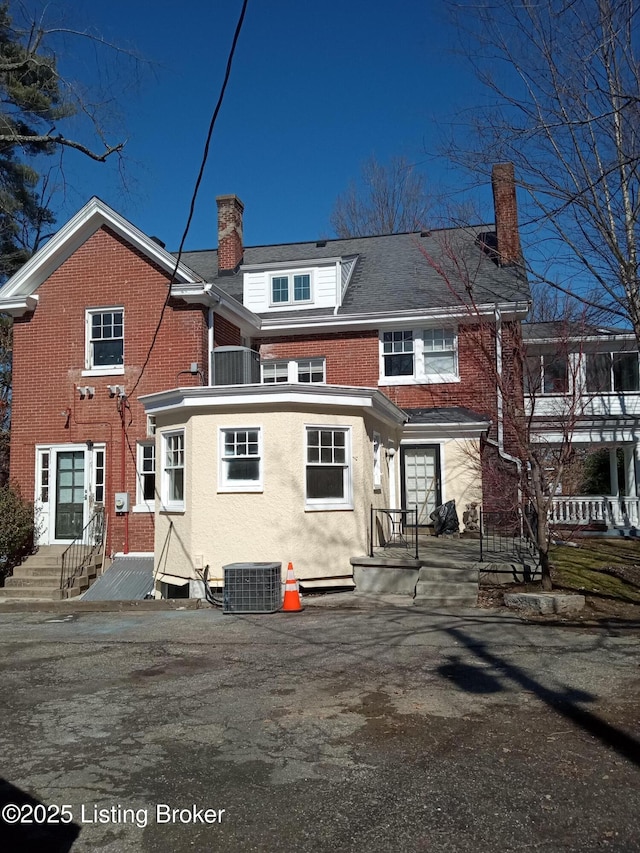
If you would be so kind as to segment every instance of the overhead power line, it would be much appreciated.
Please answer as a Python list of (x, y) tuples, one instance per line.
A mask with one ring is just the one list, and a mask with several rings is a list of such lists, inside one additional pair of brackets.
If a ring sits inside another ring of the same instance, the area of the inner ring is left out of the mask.
[(235, 30), (233, 39), (228, 56), (225, 73), (218, 99), (211, 118), (199, 170), (191, 198), (187, 221), (178, 250), (176, 261), (169, 283), (165, 300), (144, 362), (139, 375), (128, 396), (133, 395), (139, 384), (152, 355), (170, 298), (172, 285), (175, 281), (185, 243), (192, 221), (195, 209), (196, 200), (208, 158), (211, 140), (216, 123), (224, 98), (230, 76), (235, 52), (244, 21), (248, 0), (244, 0)]

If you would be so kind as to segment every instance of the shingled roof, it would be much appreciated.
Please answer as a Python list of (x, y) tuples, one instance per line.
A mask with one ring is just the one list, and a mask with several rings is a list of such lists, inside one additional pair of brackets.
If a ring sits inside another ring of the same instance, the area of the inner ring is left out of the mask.
[[(276, 268), (279, 263), (353, 257), (357, 259), (339, 314), (384, 313), (397, 311), (459, 306), (463, 304), (526, 303), (530, 297), (528, 282), (523, 268), (519, 265), (500, 266), (491, 250), (485, 247), (491, 245), (492, 225), (411, 233), (250, 247), (244, 249), (243, 266), (269, 264)], [(182, 261), (207, 282), (217, 286), (242, 303), (242, 270), (232, 273), (219, 274), (217, 250), (183, 252)], [(292, 312), (284, 311), (274, 315), (285, 317)]]

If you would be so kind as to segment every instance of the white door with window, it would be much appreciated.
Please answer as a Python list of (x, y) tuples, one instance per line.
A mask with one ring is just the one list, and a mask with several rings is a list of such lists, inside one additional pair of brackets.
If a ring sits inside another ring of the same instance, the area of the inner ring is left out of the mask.
[(82, 443), (36, 447), (36, 468), (35, 509), (38, 545), (70, 543), (80, 536), (98, 506), (104, 504), (105, 492), (105, 444)]
[(403, 506), (407, 509), (418, 508), (418, 525), (428, 525), (433, 524), (429, 516), (441, 502), (439, 452), (439, 446), (414, 446), (401, 448), (401, 462), (403, 473)]

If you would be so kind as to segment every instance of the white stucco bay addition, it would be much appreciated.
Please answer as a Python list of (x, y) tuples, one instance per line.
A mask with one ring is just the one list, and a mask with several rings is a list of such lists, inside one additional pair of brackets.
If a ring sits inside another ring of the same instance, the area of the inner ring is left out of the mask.
[[(284, 572), (291, 561), (298, 579), (332, 586), (351, 581), (351, 556), (367, 553), (371, 505), (388, 508), (391, 493), (399, 494), (397, 481), (391, 487), (390, 478), (397, 476), (390, 449), (398, 448), (406, 415), (377, 389), (340, 386), (313, 386), (281, 384), (229, 386), (175, 389), (142, 397), (146, 412), (156, 418), (157, 483), (161, 499), (156, 501), (155, 550), (156, 583), (178, 584), (197, 579), (207, 565), (211, 584), (222, 585), (224, 564), (254, 562), (281, 562)], [(333, 460), (344, 473), (342, 495), (337, 500), (308, 498), (309, 447), (315, 440), (321, 444), (322, 462), (332, 457), (328, 445), (333, 441), (340, 447)], [(162, 502), (167, 462), (166, 436), (183, 434), (184, 486), (182, 504)], [(226, 477), (225, 437), (251, 455), (247, 480)], [(374, 476), (374, 436), (380, 443), (380, 477)]]

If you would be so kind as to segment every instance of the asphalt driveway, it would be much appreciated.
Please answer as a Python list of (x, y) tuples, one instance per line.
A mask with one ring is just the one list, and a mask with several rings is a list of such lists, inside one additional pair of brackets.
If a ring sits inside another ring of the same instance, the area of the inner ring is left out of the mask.
[(545, 851), (640, 850), (640, 631), (522, 624), (517, 618), (486, 611), (435, 612), (406, 608), (356, 613), (308, 607), (303, 613), (228, 617), (210, 610), (137, 613), (5, 614), (0, 618), (3, 804), (5, 821), (0, 820), (0, 849), (11, 851), (238, 851)]

